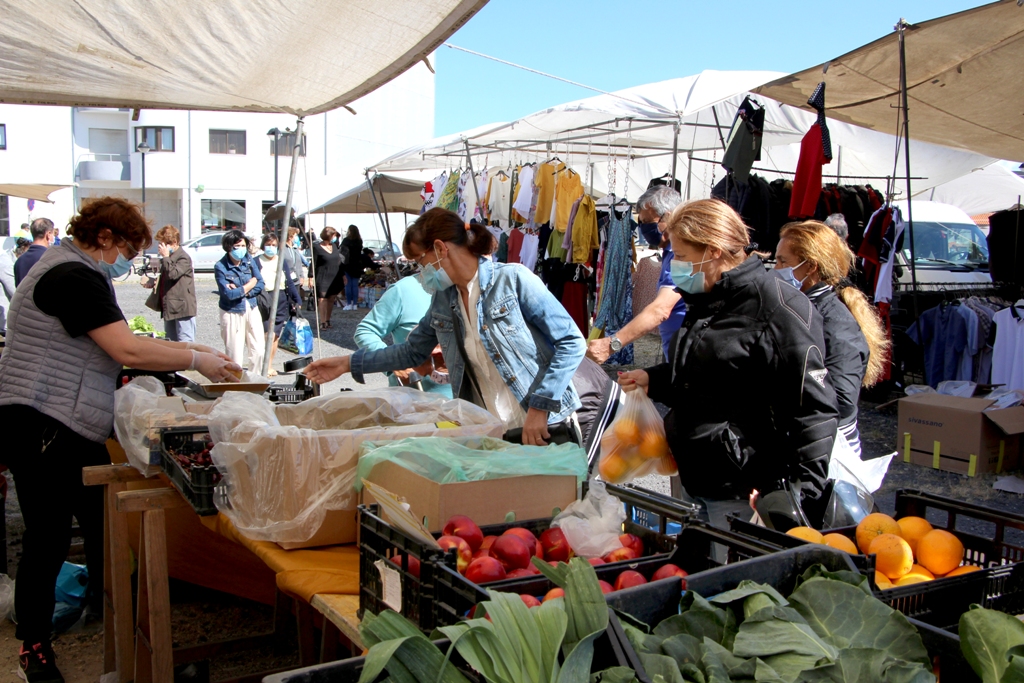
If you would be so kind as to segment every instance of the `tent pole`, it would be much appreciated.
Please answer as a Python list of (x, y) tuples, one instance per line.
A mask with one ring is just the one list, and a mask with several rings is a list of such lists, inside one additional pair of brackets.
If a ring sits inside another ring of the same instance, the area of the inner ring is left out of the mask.
[[(473, 184), (473, 190), (476, 195), (477, 202), (476, 200), (477, 207), (480, 212), (482, 219), (485, 214), (481, 199), (479, 195), (475, 177), (475, 172), (473, 168), (471, 154), (468, 140), (464, 138), (463, 140), (465, 147), (467, 160), (467, 164), (470, 174), (470, 180)], [(470, 215), (468, 223), (473, 219)]]
[[(389, 242), (391, 242), (390, 233), (385, 224), (385, 220), (375, 192), (373, 187), (373, 183), (369, 175), (369, 169), (365, 169), (365, 173), (366, 181), (369, 189), (380, 221)], [(396, 255), (392, 254), (392, 260), (396, 267), (396, 272), (397, 270)]]
[[(290, 172), (283, 219), (278, 230), (278, 241), (279, 255), (277, 260), (276, 277), (275, 283), (279, 284), (283, 283), (284, 258), (282, 252), (290, 222), (296, 178), (299, 153), (303, 142), (304, 117), (298, 117), (292, 154)], [(272, 295), (270, 314), (270, 328), (266, 336), (266, 341), (262, 372), (263, 377), (268, 376), (271, 360), (271, 353), (274, 343), (274, 330), (281, 289), (278, 285)]]
[(692, 165), (693, 161), (693, 156), (692, 151), (688, 151), (687, 180), (686, 178), (685, 197), (687, 201), (689, 201), (691, 193)]
[(913, 225), (910, 158), (909, 143), (909, 126), (908, 89), (906, 71), (905, 36), (905, 30), (909, 25), (902, 17), (896, 27), (899, 41), (900, 77), (903, 116), (903, 129), (905, 160), (905, 170), (907, 194), (907, 221), (909, 233), (911, 254), (910, 265), (912, 278), (914, 313), (915, 320), (919, 319), (918, 284), (916, 274), (916, 252)]
[(672, 159), (671, 182), (670, 186), (674, 191), (677, 174), (678, 146), (680, 127), (678, 122), (674, 126), (673, 154)]

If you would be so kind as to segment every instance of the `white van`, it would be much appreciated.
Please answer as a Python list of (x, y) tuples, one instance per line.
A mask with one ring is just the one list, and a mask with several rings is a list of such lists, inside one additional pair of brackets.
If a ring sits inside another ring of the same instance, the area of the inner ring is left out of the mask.
[[(919, 290), (931, 290), (954, 287), (959, 284), (978, 285), (992, 282), (989, 270), (989, 256), (986, 235), (963, 210), (951, 205), (928, 201), (914, 200), (912, 204), (916, 276)], [(911, 254), (910, 234), (904, 234), (902, 248), (898, 256), (898, 279), (901, 284), (909, 287), (912, 277), (910, 266)], [(896, 201), (895, 205), (901, 210), (904, 221), (908, 219), (907, 201)]]

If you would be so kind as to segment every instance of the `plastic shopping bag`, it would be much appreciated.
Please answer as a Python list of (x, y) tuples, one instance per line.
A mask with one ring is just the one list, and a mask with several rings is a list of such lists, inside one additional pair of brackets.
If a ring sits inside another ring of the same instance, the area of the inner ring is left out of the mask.
[(663, 420), (652, 402), (642, 390), (626, 392), (624, 403), (610, 426), (605, 432), (601, 441), (601, 455), (598, 468), (602, 480), (614, 484), (622, 484), (639, 477), (654, 473), (671, 476), (677, 473), (676, 462), (668, 447)]
[(313, 347), (313, 336), (311, 328), (308, 322), (303, 318), (297, 317), (289, 320), (285, 325), (282, 331), (279, 341), (279, 346), (287, 350), (300, 355), (308, 355), (312, 353)]
[(623, 545), (619, 539), (626, 516), (624, 505), (618, 498), (608, 493), (603, 483), (595, 480), (590, 485), (587, 495), (581, 500), (572, 503), (552, 520), (551, 527), (560, 527), (576, 554), (584, 558), (601, 557)]

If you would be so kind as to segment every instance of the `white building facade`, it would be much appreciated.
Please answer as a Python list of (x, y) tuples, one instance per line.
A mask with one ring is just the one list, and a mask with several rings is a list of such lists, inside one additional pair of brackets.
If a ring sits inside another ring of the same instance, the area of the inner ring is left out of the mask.
[[(264, 211), (275, 202), (275, 146), (267, 132), (276, 128), (282, 133), (277, 142), (277, 200), (284, 202), (287, 189), (296, 118), (290, 115), (235, 112), (74, 108), (0, 104), (0, 183), (40, 183), (72, 186), (51, 195), (52, 204), (0, 196), (0, 234), (7, 235), (33, 218), (48, 216), (62, 229), (82, 204), (100, 196), (113, 195), (142, 203), (145, 173), (145, 210), (155, 229), (167, 224), (180, 228), (183, 242), (207, 230), (237, 227), (254, 236), (262, 233)], [(305, 118), (303, 153), (298, 162), (294, 200), (297, 214), (359, 183), (367, 166), (391, 154), (433, 137), (434, 122), (434, 74), (421, 62), (407, 72), (347, 107)], [(325, 225), (358, 224), (365, 239), (382, 239), (379, 222), (373, 215), (313, 217), (306, 226), (317, 231)], [(392, 215), (395, 241), (400, 241), (403, 219)], [(144, 158), (137, 148), (143, 141), (149, 149)]]

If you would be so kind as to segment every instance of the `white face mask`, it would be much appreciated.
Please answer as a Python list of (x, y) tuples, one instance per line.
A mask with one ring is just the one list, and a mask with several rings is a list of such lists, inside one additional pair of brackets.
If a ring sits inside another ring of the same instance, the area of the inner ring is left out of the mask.
[(796, 279), (794, 272), (798, 268), (805, 264), (806, 260), (795, 266), (777, 269), (773, 270), (773, 273), (776, 277), (798, 289), (802, 289), (803, 282), (806, 280), (807, 275), (802, 279)]

